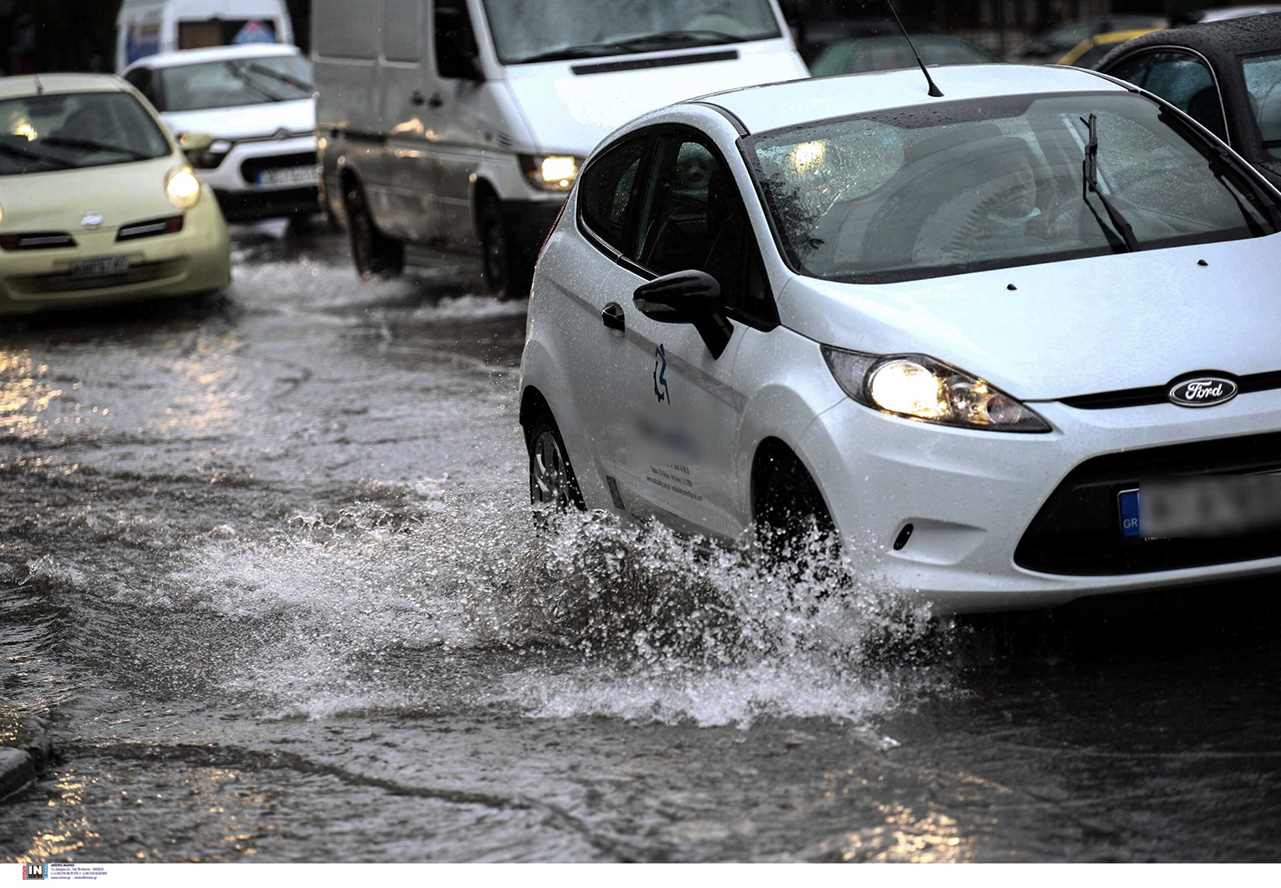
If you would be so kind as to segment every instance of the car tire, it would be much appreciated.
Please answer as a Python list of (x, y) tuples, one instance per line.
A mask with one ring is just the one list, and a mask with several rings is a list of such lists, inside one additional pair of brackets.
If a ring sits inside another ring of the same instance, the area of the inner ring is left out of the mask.
[(550, 413), (544, 410), (530, 423), (527, 440), (531, 505), (539, 512), (567, 512), (572, 508), (585, 511), (586, 506), (561, 435)]
[(532, 265), (519, 249), (496, 198), (489, 196), (484, 199), (478, 215), (478, 229), (481, 246), (482, 272), (485, 287), (489, 293), (499, 300), (518, 298), (528, 295), (532, 274)]
[(404, 264), (404, 249), (402, 243), (380, 233), (370, 213), (362, 189), (354, 183), (347, 192), (345, 202), (353, 262), (359, 275), (365, 279), (375, 277), (390, 278), (401, 274)]
[(821, 545), (835, 541), (836, 528), (817, 485), (799, 460), (790, 454), (775, 453), (763, 457), (763, 464), (754, 471), (757, 481), (755, 520), (757, 541), (768, 566), (790, 565), (789, 570), (798, 575), (805, 569), (807, 546), (816, 530)]

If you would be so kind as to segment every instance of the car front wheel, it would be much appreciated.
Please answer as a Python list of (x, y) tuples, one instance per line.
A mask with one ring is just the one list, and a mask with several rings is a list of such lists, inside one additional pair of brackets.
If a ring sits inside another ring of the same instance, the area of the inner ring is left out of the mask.
[(528, 438), (530, 495), (532, 504), (536, 510), (567, 511), (572, 507), (581, 510), (586, 508), (562, 438), (554, 422), (547, 413), (543, 413), (531, 425)]

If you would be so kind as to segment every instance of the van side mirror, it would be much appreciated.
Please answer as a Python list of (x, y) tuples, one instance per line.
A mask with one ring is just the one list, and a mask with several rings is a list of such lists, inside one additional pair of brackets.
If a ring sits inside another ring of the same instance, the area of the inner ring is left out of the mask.
[(634, 292), (634, 305), (646, 317), (661, 323), (692, 324), (699, 333), (714, 358), (718, 359), (727, 347), (733, 332), (733, 326), (723, 313), (724, 301), (718, 281), (707, 273), (697, 270), (686, 270), (665, 275), (638, 287)]

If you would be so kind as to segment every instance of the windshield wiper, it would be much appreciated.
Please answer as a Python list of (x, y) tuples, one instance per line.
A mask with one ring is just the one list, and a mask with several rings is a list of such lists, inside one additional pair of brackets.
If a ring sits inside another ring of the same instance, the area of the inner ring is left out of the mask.
[(41, 139), (42, 143), (57, 147), (67, 147), (90, 151), (109, 151), (127, 156), (136, 160), (149, 159), (156, 155), (147, 154), (130, 148), (89, 140), (79, 139), (71, 139), (56, 137), (48, 137)]
[(515, 60), (512, 64), (518, 64), (586, 58), (615, 53), (624, 48), (622, 44), (616, 43), (595, 43), (591, 44), (569, 45), (550, 50), (531, 56)]
[(1088, 195), (1091, 191), (1096, 195), (1103, 206), (1114, 228), (1121, 235), (1128, 252), (1135, 252), (1140, 249), (1132, 228), (1121, 213), (1103, 191), (1099, 188), (1097, 166), (1098, 141), (1097, 136), (1097, 115), (1092, 112), (1087, 120), (1082, 117), (1082, 122), (1087, 125), (1089, 137), (1085, 150), (1082, 167), (1083, 173), (1082, 199), (1089, 207), (1102, 228), (1102, 221), (1088, 200)]
[(266, 88), (260, 84), (254, 82), (246, 72), (242, 70), (242, 66), (232, 62), (227, 62), (227, 66), (234, 76), (249, 88), (266, 97), (269, 102), (280, 102), (289, 100), (285, 97), (277, 94)]
[(246, 63), (245, 68), (252, 72), (272, 79), (288, 87), (305, 93), (304, 98), (309, 97), (314, 91), (314, 85), (306, 81), (302, 81), (264, 66), (253, 63)]
[(714, 30), (680, 30), (663, 32), (631, 38), (619, 41), (617, 45), (630, 49), (652, 45), (658, 47), (712, 45), (737, 42), (745, 39)]
[(0, 152), (13, 157), (44, 162), (61, 162), (60, 159), (56, 158), (40, 153), (27, 150), (2, 143), (0, 143)]
[(758, 36), (740, 37), (713, 30), (685, 30), (661, 32), (629, 38), (616, 41), (564, 46), (518, 60), (513, 63), (529, 63), (584, 58), (617, 53), (632, 53), (646, 51), (647, 47), (654, 49), (683, 46), (706, 46), (762, 39)]

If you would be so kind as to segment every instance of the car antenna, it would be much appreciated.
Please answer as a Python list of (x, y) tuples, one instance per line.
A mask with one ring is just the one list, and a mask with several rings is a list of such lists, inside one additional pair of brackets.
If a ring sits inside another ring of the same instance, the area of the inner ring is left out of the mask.
[(43, 85), (38, 75), (33, 73), (33, 77), (37, 95), (43, 95)]
[(944, 97), (942, 93), (932, 79), (895, 9), (892, 0), (886, 0), (887, 5), (894, 19), (898, 25), (905, 39), (908, 43), (929, 86), (928, 95), (932, 97)]

